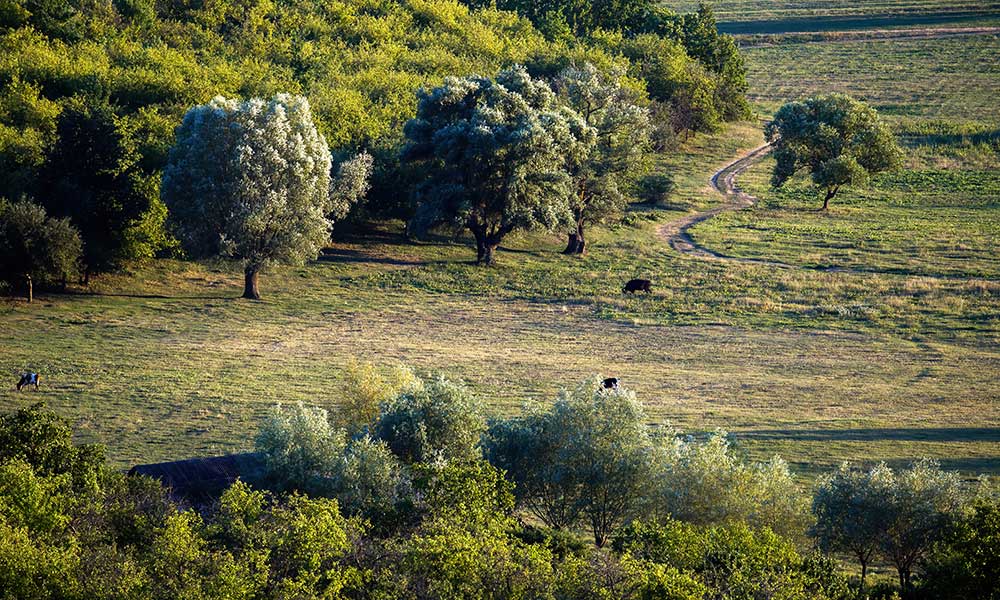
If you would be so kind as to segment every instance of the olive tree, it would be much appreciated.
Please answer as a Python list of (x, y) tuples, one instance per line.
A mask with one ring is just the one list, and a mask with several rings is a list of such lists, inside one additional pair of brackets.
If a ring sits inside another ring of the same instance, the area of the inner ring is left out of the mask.
[(12, 285), (23, 284), (28, 302), (33, 300), (34, 282), (39, 281), (58, 281), (77, 271), (82, 252), (82, 246), (79, 234), (67, 219), (49, 218), (43, 208), (28, 201), (12, 203), (0, 199), (0, 280)]
[(440, 376), (406, 388), (383, 406), (382, 413), (375, 427), (376, 437), (385, 441), (394, 453), (407, 463), (417, 462), (452, 461), (463, 462), (481, 458), (480, 439), (486, 426), (478, 399), (463, 385)]
[(921, 460), (908, 469), (896, 473), (891, 491), (884, 499), (885, 534), (880, 538), (881, 553), (897, 570), (900, 586), (904, 593), (910, 589), (913, 569), (917, 563), (926, 557), (936, 542), (942, 539), (951, 524), (957, 519), (964, 504), (961, 480), (957, 473), (943, 471), (935, 461)]
[(333, 219), (345, 216), (353, 200), (363, 193), (371, 163), (370, 158), (359, 157), (360, 162), (341, 165), (342, 178), (331, 186), (332, 157), (325, 140), (314, 125), (308, 101), (303, 97), (279, 93), (270, 100), (256, 99), (241, 101), (220, 97), (189, 110), (177, 132), (177, 139), (164, 170), (161, 194), (170, 211), (180, 240), (193, 257), (222, 255), (243, 261), (245, 275), (244, 298), (259, 299), (258, 274), (262, 268), (273, 263), (299, 264), (315, 256), (328, 239)]
[(573, 220), (565, 254), (583, 254), (586, 249), (584, 232), (586, 224), (600, 222), (623, 211), (628, 202), (628, 189), (641, 173), (650, 144), (650, 118), (648, 109), (637, 104), (635, 93), (622, 85), (623, 71), (601, 73), (593, 64), (585, 63), (581, 66), (571, 66), (562, 71), (555, 81), (554, 87), (561, 98), (582, 117), (587, 124), (597, 132), (595, 143), (583, 145), (581, 153), (567, 153), (567, 170), (572, 179), (573, 191), (570, 202)]
[(263, 423), (256, 438), (256, 450), (264, 455), (268, 483), (278, 490), (304, 492), (309, 494), (336, 498), (345, 513), (362, 515), (383, 526), (393, 523), (397, 506), (409, 495), (409, 477), (402, 465), (384, 442), (366, 435), (348, 440), (344, 430), (332, 426), (327, 411), (298, 403), (289, 407), (276, 406)]
[(923, 460), (897, 473), (882, 463), (867, 471), (851, 469), (849, 465), (844, 465), (836, 472), (822, 479), (814, 497), (813, 510), (817, 520), (812, 532), (823, 550), (849, 552), (857, 558), (862, 567), (861, 584), (863, 588), (868, 565), (873, 556), (880, 555), (897, 569), (900, 587), (905, 591), (911, 587), (911, 577), (914, 566), (929, 553), (933, 546), (945, 533), (962, 508), (964, 501), (960, 478), (956, 474), (943, 471), (935, 462)]
[(860, 587), (864, 588), (868, 567), (878, 550), (886, 528), (885, 503), (891, 492), (895, 476), (884, 463), (868, 470), (853, 468), (845, 462), (834, 472), (820, 479), (813, 498), (812, 509), (816, 521), (810, 532), (824, 552), (842, 552), (851, 554), (858, 561), (861, 568)]
[(523, 418), (492, 426), (486, 447), (490, 460), (507, 471), (509, 476), (523, 491), (517, 492), (520, 502), (548, 526), (558, 528), (571, 527), (581, 520), (586, 521), (598, 546), (603, 546), (622, 523), (636, 514), (646, 496), (657, 449), (647, 428), (644, 410), (633, 393), (623, 388), (610, 390), (604, 389), (599, 378), (587, 380), (574, 390), (563, 392), (548, 412), (536, 411)]
[(261, 425), (255, 441), (256, 450), (264, 454), (268, 477), (279, 489), (302, 490), (310, 493), (321, 494), (333, 489), (347, 442), (345, 432), (332, 426), (326, 409), (308, 407), (299, 402), (288, 408), (278, 405), (274, 407)]
[(777, 456), (766, 462), (751, 462), (738, 452), (726, 432), (717, 430), (705, 441), (675, 435), (663, 461), (657, 468), (657, 490), (653, 496), (652, 512), (700, 525), (747, 523), (756, 527), (768, 527), (780, 534), (792, 537), (803, 534), (807, 523), (807, 499), (794, 481), (786, 463)]
[(772, 121), (765, 126), (765, 138), (773, 145), (776, 162), (772, 175), (772, 185), (777, 188), (783, 185), (797, 173), (804, 169), (809, 172), (815, 185), (825, 193), (822, 210), (827, 210), (829, 202), (843, 186), (865, 183), (872, 174), (895, 168), (900, 163), (902, 153), (887, 126), (882, 122), (874, 109), (846, 95), (832, 94), (797, 102), (790, 102), (780, 108)]
[(563, 168), (567, 156), (575, 156), (594, 141), (595, 132), (576, 112), (558, 103), (554, 92), (544, 81), (532, 79), (524, 68), (519, 66), (500, 72), (495, 79), (475, 76), (445, 79), (444, 84), (429, 91), (420, 91), (416, 117), (405, 125), (406, 141), (400, 158), (419, 166), (424, 178), (415, 191), (416, 206), (410, 229), (417, 233), (442, 224), (468, 229), (476, 240), (478, 264), (493, 264), (495, 249), (510, 232), (537, 228), (552, 229), (569, 219), (570, 180)]

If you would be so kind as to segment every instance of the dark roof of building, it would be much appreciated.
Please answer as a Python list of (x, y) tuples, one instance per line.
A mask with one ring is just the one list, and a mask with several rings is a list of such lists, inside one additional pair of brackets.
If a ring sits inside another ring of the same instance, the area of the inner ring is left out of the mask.
[(196, 504), (209, 502), (215, 499), (238, 478), (249, 483), (261, 482), (265, 473), (264, 455), (260, 453), (242, 453), (215, 457), (195, 458), (178, 461), (134, 466), (129, 471), (129, 475), (142, 475), (158, 479), (169, 489), (172, 496), (178, 499), (184, 499)]

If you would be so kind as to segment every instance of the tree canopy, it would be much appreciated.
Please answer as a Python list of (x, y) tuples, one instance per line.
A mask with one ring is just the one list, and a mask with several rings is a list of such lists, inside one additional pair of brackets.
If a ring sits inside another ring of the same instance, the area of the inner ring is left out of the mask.
[(0, 198), (0, 281), (15, 288), (23, 286), (29, 303), (33, 300), (34, 282), (42, 283), (62, 280), (78, 271), (81, 254), (81, 242), (79, 234), (67, 219), (49, 218), (43, 208), (25, 200), (13, 204)]
[(585, 226), (589, 223), (599, 223), (614, 215), (619, 215), (627, 204), (636, 180), (646, 165), (649, 151), (650, 119), (648, 109), (639, 105), (636, 92), (623, 84), (624, 72), (616, 69), (603, 74), (591, 62), (578, 66), (571, 66), (562, 71), (554, 82), (554, 87), (563, 102), (577, 112), (596, 133), (596, 143), (586, 146), (580, 154), (568, 153), (566, 168), (573, 185), (569, 203), (572, 215), (571, 230), (565, 254), (581, 254), (586, 251)]
[(772, 186), (780, 187), (801, 170), (808, 170), (816, 187), (824, 191), (823, 210), (827, 210), (830, 201), (844, 186), (862, 184), (873, 174), (895, 168), (899, 164), (902, 154), (887, 126), (882, 122), (874, 109), (843, 94), (831, 94), (798, 102), (791, 102), (782, 106), (765, 128), (765, 138), (773, 145), (776, 162), (772, 176)]
[[(257, 279), (260, 269), (274, 263), (298, 264), (316, 256), (329, 237), (333, 217), (346, 215), (348, 202), (359, 195), (350, 189), (331, 195), (332, 158), (325, 139), (315, 128), (307, 99), (280, 93), (269, 101), (256, 99), (240, 102), (219, 97), (208, 104), (192, 108), (184, 118), (163, 176), (162, 194), (184, 247), (193, 257), (223, 255), (240, 260), (245, 267), (245, 298), (259, 299)], [(366, 176), (347, 169), (352, 186), (366, 185)]]
[(559, 104), (548, 83), (532, 78), (522, 66), (503, 71), (494, 79), (482, 77), (448, 78), (443, 85), (421, 93), (416, 117), (405, 126), (407, 142), (402, 151), (403, 160), (420, 163), (425, 174), (417, 189), (415, 222), (419, 231), (442, 223), (469, 230), (476, 239), (478, 264), (493, 264), (496, 248), (510, 232), (538, 228), (551, 229), (566, 221), (569, 213), (570, 180), (562, 167), (567, 157), (582, 157), (596, 141), (596, 132), (574, 111)]

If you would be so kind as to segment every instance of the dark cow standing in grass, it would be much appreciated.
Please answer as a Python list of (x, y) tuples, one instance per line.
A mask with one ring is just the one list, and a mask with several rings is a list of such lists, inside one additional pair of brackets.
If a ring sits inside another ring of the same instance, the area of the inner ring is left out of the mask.
[(19, 392), (23, 388), (32, 384), (37, 392), (39, 385), (39, 375), (36, 373), (29, 373), (31, 372), (22, 374), (22, 375), (16, 387)]
[(619, 378), (615, 377), (610, 377), (612, 378), (607, 378), (603, 380), (602, 385), (604, 389), (618, 389), (619, 385)]
[(633, 279), (628, 281), (623, 288), (623, 293), (634, 293), (638, 291), (643, 291), (647, 293), (651, 293), (651, 281), (644, 279)]

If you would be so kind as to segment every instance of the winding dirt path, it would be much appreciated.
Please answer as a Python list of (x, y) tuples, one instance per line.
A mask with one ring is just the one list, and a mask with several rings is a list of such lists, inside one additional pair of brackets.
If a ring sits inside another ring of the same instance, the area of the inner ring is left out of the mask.
[(864, 275), (892, 275), (906, 277), (918, 277), (946, 281), (962, 281), (979, 280), (992, 281), (991, 278), (896, 272), (832, 266), (817, 266), (795, 265), (773, 260), (728, 256), (698, 244), (689, 234), (690, 228), (723, 212), (742, 210), (752, 206), (756, 200), (755, 197), (741, 190), (737, 182), (737, 177), (767, 155), (772, 149), (769, 143), (754, 149), (715, 172), (710, 179), (710, 185), (726, 199), (723, 203), (710, 209), (690, 214), (666, 223), (659, 228), (658, 233), (669, 245), (672, 249), (680, 253), (702, 259), (715, 260), (762, 265), (784, 269), (797, 269), (813, 271), (845, 273)]
[(735, 179), (772, 150), (769, 143), (756, 148), (714, 173), (710, 179), (711, 186), (725, 198), (725, 202), (710, 209), (684, 216), (664, 224), (658, 231), (674, 251), (701, 258), (733, 261), (769, 265), (784, 268), (792, 268), (792, 266), (781, 262), (759, 259), (732, 257), (726, 256), (700, 245), (689, 235), (688, 230), (695, 225), (724, 212), (744, 209), (754, 204), (755, 198), (740, 189)]

